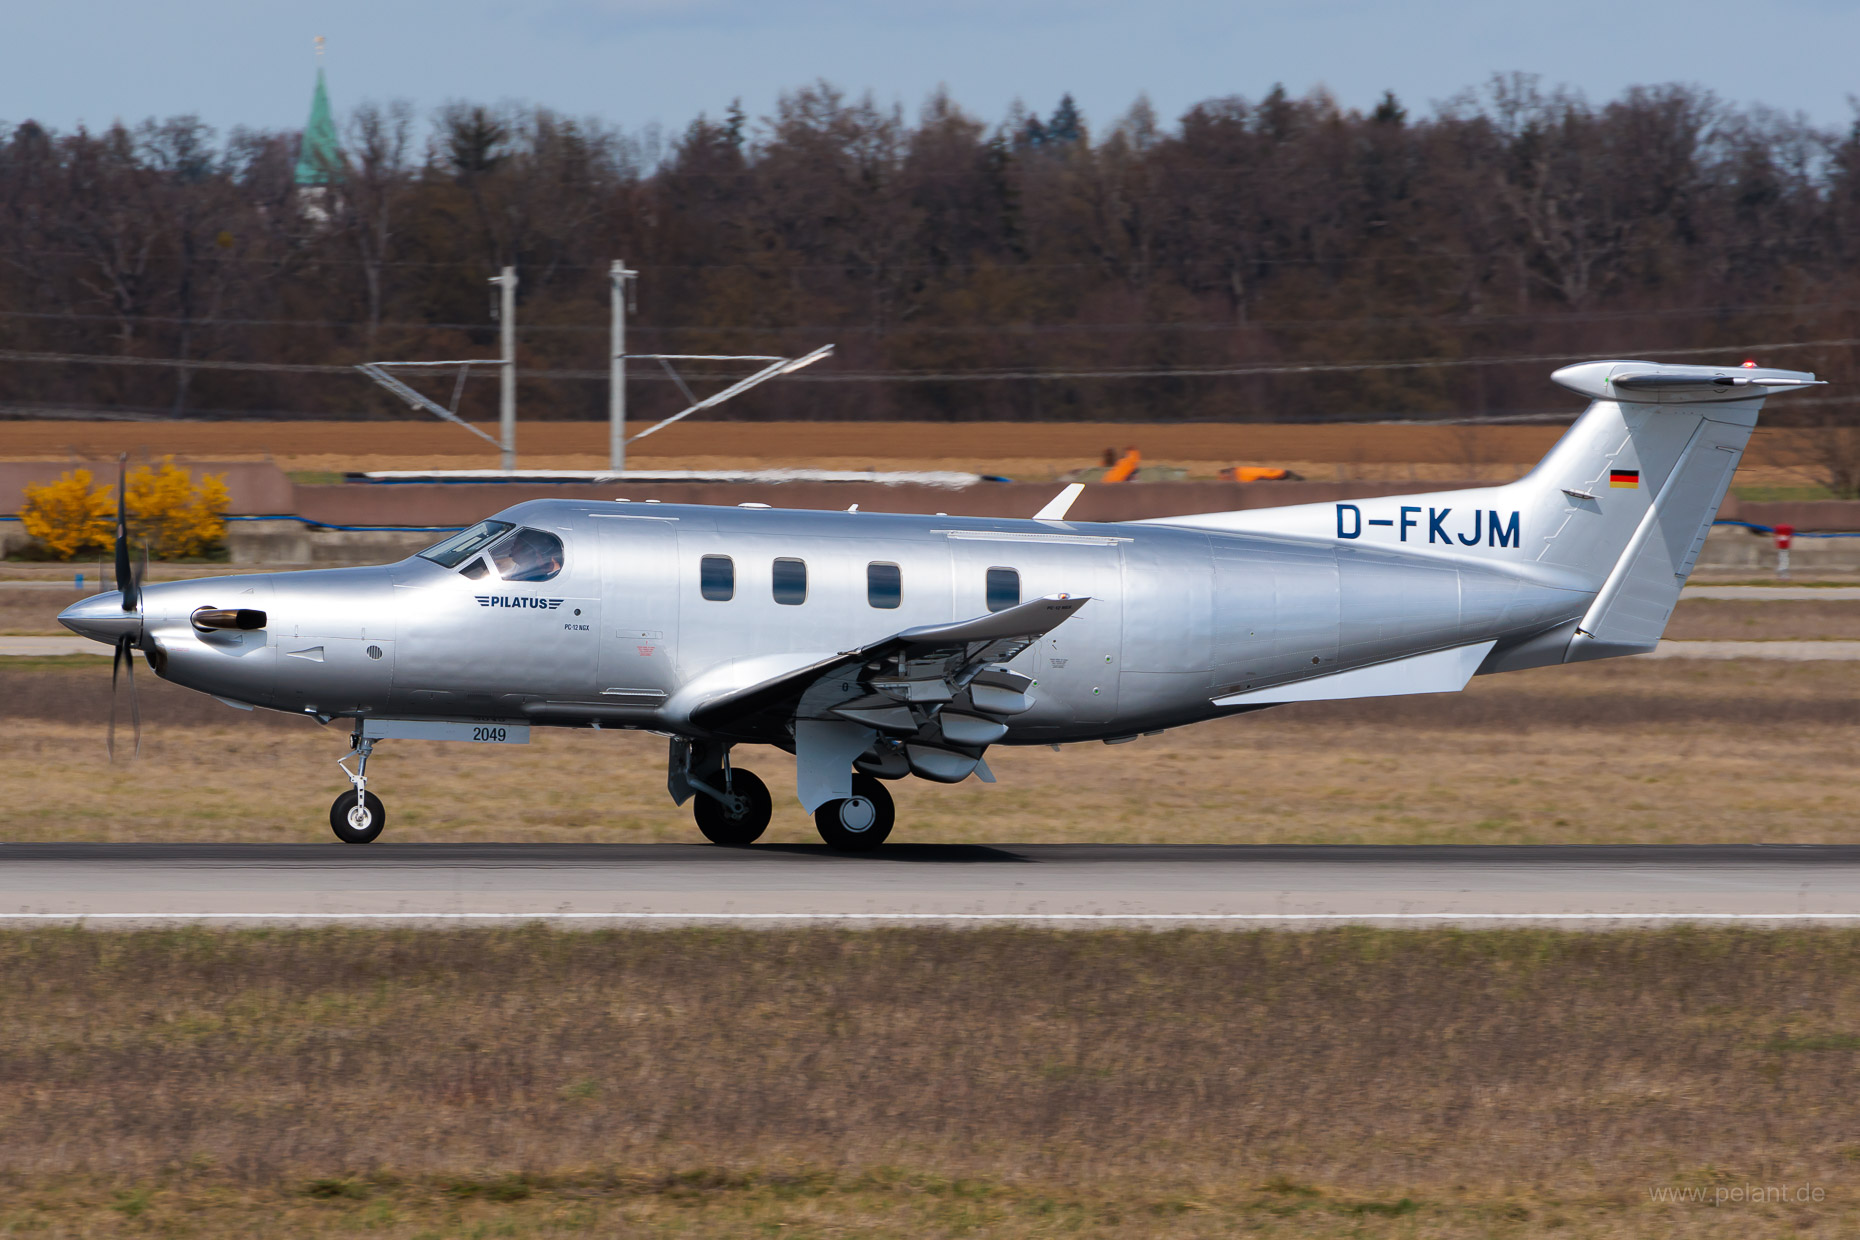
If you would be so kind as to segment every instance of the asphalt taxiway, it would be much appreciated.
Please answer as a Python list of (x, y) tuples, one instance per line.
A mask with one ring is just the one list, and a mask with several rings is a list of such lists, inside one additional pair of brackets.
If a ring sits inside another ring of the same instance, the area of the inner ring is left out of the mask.
[(327, 844), (0, 844), (0, 923), (86, 922), (97, 925), (364, 922), (454, 923), (545, 920), (588, 925), (730, 922), (769, 926), (816, 921), (934, 923), (1321, 925), (1341, 923), (1600, 926), (1681, 921), (1860, 924), (1860, 846), (1826, 845), (1416, 847), (1191, 845), (940, 845), (900, 842), (869, 856), (841, 856), (814, 845), (764, 845), (738, 851), (705, 845), (392, 844), (349, 847)]

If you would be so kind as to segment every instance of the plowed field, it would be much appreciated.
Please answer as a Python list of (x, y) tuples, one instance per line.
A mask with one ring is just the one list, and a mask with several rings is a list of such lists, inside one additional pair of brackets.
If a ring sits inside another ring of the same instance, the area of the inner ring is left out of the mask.
[[(1137, 447), (1145, 464), (1186, 468), (1192, 477), (1209, 477), (1234, 464), (1274, 464), (1318, 480), (1510, 480), (1540, 458), (1562, 433), (1562, 426), (1420, 426), (1396, 424), (1283, 425), (1247, 424), (708, 422), (693, 419), (666, 429), (630, 449), (630, 463), (639, 468), (715, 468), (790, 467), (970, 470), (1035, 481), (1101, 462), (1105, 450)], [(384, 422), (0, 422), (0, 459), (109, 460), (124, 450), (138, 457), (174, 456), (199, 460), (273, 459), (287, 471), (495, 468), (496, 451), (459, 428), (437, 421)], [(607, 465), (607, 426), (601, 422), (520, 422), (519, 465), (524, 468), (593, 469)], [(1743, 485), (1792, 485), (1809, 480), (1794, 462), (1801, 452), (1793, 431), (1760, 429), (1738, 478)]]

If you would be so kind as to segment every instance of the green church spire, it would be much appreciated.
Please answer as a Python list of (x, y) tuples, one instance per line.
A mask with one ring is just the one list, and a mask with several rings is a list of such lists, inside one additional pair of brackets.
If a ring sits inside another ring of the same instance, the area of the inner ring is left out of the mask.
[(309, 119), (303, 132), (299, 155), (295, 168), (295, 182), (299, 187), (324, 186), (341, 180), (341, 157), (336, 128), (333, 121), (322, 67), (319, 62), (315, 89)]

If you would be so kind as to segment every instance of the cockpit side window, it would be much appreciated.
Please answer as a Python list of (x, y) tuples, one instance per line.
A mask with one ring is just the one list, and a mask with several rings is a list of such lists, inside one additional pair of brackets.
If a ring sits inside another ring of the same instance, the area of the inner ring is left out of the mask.
[(447, 568), (456, 568), (513, 528), (512, 523), (493, 520), (486, 520), (454, 535), (417, 554)]
[(564, 548), (561, 538), (538, 529), (522, 527), (510, 531), (487, 548), (485, 554), (502, 578), (514, 582), (543, 582), (556, 578), (563, 566)]

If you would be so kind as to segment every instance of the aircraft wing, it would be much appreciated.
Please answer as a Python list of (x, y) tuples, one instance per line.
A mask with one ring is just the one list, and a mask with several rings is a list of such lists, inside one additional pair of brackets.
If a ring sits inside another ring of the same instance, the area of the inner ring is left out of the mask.
[[(946, 705), (965, 693), (974, 705), (976, 678), (992, 666), (1007, 663), (1090, 601), (1086, 597), (1046, 596), (1001, 611), (953, 623), (915, 627), (762, 682), (725, 693), (692, 709), (691, 722), (721, 735), (792, 745), (793, 725), (802, 720), (849, 722), (892, 734), (917, 733)], [(1027, 679), (999, 672), (990, 678), (1001, 684), (979, 686), (981, 703), (990, 702), (990, 689), (1000, 691), (998, 705), (1026, 707), (1009, 697), (1024, 697)]]

